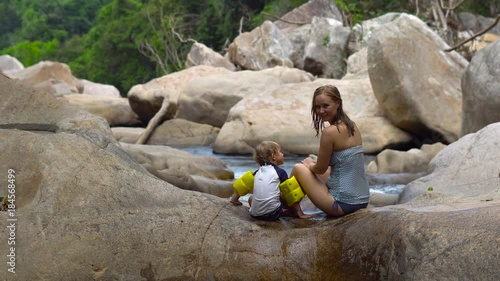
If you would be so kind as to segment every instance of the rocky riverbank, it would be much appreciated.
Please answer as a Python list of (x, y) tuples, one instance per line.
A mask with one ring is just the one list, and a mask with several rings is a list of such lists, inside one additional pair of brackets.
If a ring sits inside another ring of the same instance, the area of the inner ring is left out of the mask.
[[(258, 32), (245, 35), (234, 42), (231, 62), (247, 66), (247, 70), (198, 65), (133, 88), (127, 98), (131, 108), (123, 107), (124, 103), (105, 103), (110, 107), (125, 108), (131, 122), (166, 118), (144, 144), (133, 144), (140, 138), (135, 127), (131, 136), (115, 130), (124, 119), (100, 113), (106, 106), (95, 108), (76, 99), (72, 102), (58, 91), (82, 93), (80, 85), (71, 75), (64, 76), (69, 86), (32, 79), (33, 69), (0, 75), (0, 179), (10, 184), (15, 200), (7, 211), (0, 212), (0, 220), (9, 226), (0, 228), (1, 237), (14, 237), (15, 245), (0, 243), (3, 265), (13, 261), (15, 275), (5, 266), (1, 274), (8, 280), (197, 280), (283, 280), (489, 280), (500, 275), (500, 244), (498, 240), (500, 205), (500, 123), (498, 89), (500, 41), (479, 50), (469, 63), (457, 53), (443, 52), (446, 44), (419, 19), (411, 15), (397, 14), (368, 21), (359, 51), (349, 57), (348, 74), (341, 78), (315, 76), (303, 69), (286, 67), (302, 63), (287, 57), (294, 52), (277, 53), (278, 45), (267, 50), (244, 47), (246, 42), (274, 42), (288, 47), (293, 33), (307, 58), (325, 42), (325, 29), (332, 40), (337, 30), (343, 38), (345, 27), (331, 20), (309, 18), (312, 24), (285, 32), (269, 21), (262, 29), (261, 38), (253, 38)], [(215, 153), (249, 155), (254, 145), (264, 139), (272, 139), (280, 143), (286, 153), (307, 154), (316, 152), (318, 143), (310, 128), (310, 95), (317, 86), (327, 83), (339, 85), (348, 112), (358, 124), (362, 132), (365, 151), (377, 155), (368, 165), (371, 181), (378, 181), (377, 174), (384, 172), (409, 182), (392, 205), (380, 204), (338, 219), (318, 219), (304, 220), (285, 218), (272, 223), (253, 220), (244, 207), (231, 206), (224, 196), (230, 191), (234, 173), (217, 157), (195, 155), (171, 148), (168, 144), (199, 143), (213, 145)], [(253, 65), (266, 69), (252, 69), (242, 58), (265, 51), (264, 61)], [(338, 68), (325, 67), (323, 72), (336, 77)], [(40, 63), (38, 73), (48, 73), (48, 63)], [(415, 148), (405, 151), (389, 149), (403, 146)], [(165, 115), (152, 117), (163, 106)], [(353, 67), (354, 58), (366, 57)], [(61, 73), (70, 70), (58, 65)], [(408, 177), (417, 174), (418, 179)]]
[[(4, 275), (13, 280), (51, 280), (96, 279), (138, 280), (142, 278), (163, 279), (230, 280), (237, 274), (241, 279), (280, 278), (316, 280), (338, 277), (348, 280), (372, 279), (393, 280), (424, 280), (445, 279), (451, 276), (468, 279), (487, 279), (500, 273), (495, 265), (499, 263), (498, 224), (500, 179), (498, 173), (500, 123), (490, 125), (476, 133), (465, 136), (445, 148), (432, 159), (428, 175), (407, 185), (398, 205), (366, 209), (337, 220), (307, 220), (285, 219), (277, 223), (258, 222), (251, 219), (245, 209), (228, 204), (227, 200), (204, 193), (183, 190), (153, 176), (129, 156), (115, 139), (105, 120), (68, 104), (43, 91), (35, 91), (0, 75), (0, 97), (3, 101), (0, 134), (0, 174), (7, 180), (7, 170), (14, 169), (16, 176), (15, 203), (16, 233), (16, 275), (4, 271)], [(8, 254), (8, 243), (1, 243), (0, 252)], [(0, 212), (0, 220), (7, 222), (9, 212)], [(3, 227), (0, 233), (7, 238), (9, 229)]]

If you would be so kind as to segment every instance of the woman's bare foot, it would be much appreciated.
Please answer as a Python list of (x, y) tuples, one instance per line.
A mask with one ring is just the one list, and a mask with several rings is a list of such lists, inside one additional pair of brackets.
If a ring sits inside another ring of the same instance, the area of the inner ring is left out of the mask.
[(301, 214), (297, 214), (297, 217), (301, 219), (307, 219), (312, 218), (312, 215), (309, 215), (305, 214), (302, 212)]
[(295, 217), (302, 218), (300, 219), (304, 219), (313, 218), (311, 217), (313, 216), (304, 214), (300, 205), (298, 201), (297, 203), (293, 204), (291, 208), (289, 209), (293, 210)]
[(295, 217), (303, 219), (313, 218), (312, 217), (311, 215), (307, 215), (302, 212), (302, 210), (298, 211), (292, 208), (288, 208), (283, 210), (282, 216), (287, 217)]

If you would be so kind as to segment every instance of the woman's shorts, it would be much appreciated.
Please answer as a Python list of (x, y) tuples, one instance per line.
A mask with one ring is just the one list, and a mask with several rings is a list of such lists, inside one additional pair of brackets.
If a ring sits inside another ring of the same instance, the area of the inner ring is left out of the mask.
[(345, 215), (352, 213), (360, 209), (366, 208), (368, 205), (368, 203), (358, 204), (351, 204), (343, 203), (338, 201), (334, 201), (332, 208), (338, 211), (338, 207), (340, 206)]
[(267, 214), (258, 216), (252, 216), (253, 218), (266, 221), (271, 221), (278, 220), (281, 215), (283, 211), (282, 205), (281, 204), (278, 208), (271, 212)]

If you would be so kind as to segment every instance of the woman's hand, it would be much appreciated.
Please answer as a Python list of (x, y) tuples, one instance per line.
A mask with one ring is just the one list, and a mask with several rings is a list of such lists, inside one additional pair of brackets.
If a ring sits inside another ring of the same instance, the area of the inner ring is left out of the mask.
[(303, 163), (307, 168), (308, 166), (308, 169), (312, 171), (311, 168), (313, 166), (316, 164), (316, 160), (310, 157), (306, 158), (302, 161), (302, 165)]

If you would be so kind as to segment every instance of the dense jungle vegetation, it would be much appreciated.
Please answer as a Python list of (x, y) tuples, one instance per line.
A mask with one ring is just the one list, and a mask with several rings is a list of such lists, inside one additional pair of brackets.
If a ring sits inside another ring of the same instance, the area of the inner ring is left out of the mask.
[[(43, 60), (57, 61), (67, 63), (76, 77), (83, 78), (96, 82), (115, 85), (124, 96), (134, 84), (144, 83), (154, 78), (183, 69), (185, 60), (193, 39), (223, 54), (225, 48), (239, 33), (249, 31), (266, 20), (274, 20), (269, 15), (280, 16), (307, 2), (307, 0), (209, 0), (202, 1), (186, 0), (3, 0), (0, 4), (0, 54), (8, 54), (17, 58), (27, 67)], [(332, 0), (338, 5), (350, 25), (390, 12), (405, 12), (416, 14), (425, 20), (425, 13), (419, 14), (431, 0), (380, 0), (364, 1)], [(466, 11), (489, 17), (495, 17), (500, 8), (499, 0), (465, 0), (459, 1), (439, 0), (450, 5), (460, 1), (457, 11)]]

